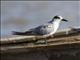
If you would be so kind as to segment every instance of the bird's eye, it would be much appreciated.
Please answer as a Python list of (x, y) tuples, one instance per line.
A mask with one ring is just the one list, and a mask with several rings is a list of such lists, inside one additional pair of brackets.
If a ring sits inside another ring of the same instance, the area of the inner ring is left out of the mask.
[(60, 19), (60, 17), (56, 16), (55, 15), (54, 19)]

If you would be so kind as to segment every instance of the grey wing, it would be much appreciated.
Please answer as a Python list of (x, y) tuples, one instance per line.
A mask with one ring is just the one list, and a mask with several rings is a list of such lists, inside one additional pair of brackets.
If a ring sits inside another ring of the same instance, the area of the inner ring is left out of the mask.
[(46, 25), (42, 25), (35, 28), (34, 31), (35, 33), (43, 35), (48, 34), (52, 31), (53, 31), (53, 28), (49, 26), (52, 24), (44, 24)]
[(44, 35), (52, 33), (54, 30), (54, 25), (50, 23), (46, 23), (48, 24), (43, 25), (37, 28), (39, 29), (36, 29), (40, 31), (37, 31)]
[(42, 35), (46, 34), (46, 29), (47, 25), (41, 25), (35, 28), (29, 30), (31, 31), (35, 34)]

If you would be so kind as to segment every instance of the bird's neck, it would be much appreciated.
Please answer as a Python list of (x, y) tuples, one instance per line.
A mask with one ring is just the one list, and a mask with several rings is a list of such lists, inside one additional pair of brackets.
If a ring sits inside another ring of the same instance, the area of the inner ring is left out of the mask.
[(54, 34), (57, 30), (59, 27), (60, 21), (62, 20), (53, 20), (48, 23), (52, 23), (53, 27), (53, 32), (50, 33), (50, 35)]
[(52, 21), (52, 23), (58, 23), (58, 24), (62, 21), (59, 19), (55, 19), (57, 20)]
[(54, 32), (56, 32), (59, 27), (60, 21), (61, 20), (55, 20), (53, 23), (54, 28)]

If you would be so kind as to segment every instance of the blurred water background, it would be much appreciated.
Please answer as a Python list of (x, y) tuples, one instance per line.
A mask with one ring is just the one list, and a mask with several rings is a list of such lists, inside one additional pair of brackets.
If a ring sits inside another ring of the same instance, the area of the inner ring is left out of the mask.
[(49, 21), (53, 18), (53, 16), (57, 15), (61, 15), (62, 16), (66, 19), (70, 21), (67, 23), (61, 22), (61, 24), (59, 28), (59, 29), (63, 29), (67, 28), (71, 26), (73, 27), (76, 26), (80, 26), (80, 16), (79, 18), (80, 14), (80, 10), (79, 12), (80, 8), (80, 2), (78, 1), (2, 1), (1, 4), (1, 35), (2, 39), (4, 37), (10, 37), (14, 35), (10, 34), (13, 32), (11, 31), (25, 31), (29, 29), (40, 25)]

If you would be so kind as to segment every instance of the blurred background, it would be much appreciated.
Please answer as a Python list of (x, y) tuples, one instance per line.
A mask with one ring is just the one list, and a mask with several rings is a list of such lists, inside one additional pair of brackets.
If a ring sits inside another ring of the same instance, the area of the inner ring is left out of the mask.
[(62, 21), (60, 26), (59, 29), (64, 29), (70, 27), (80, 26), (80, 19), (79, 21), (80, 17), (79, 18), (80, 14), (80, 10), (79, 12), (80, 8), (80, 2), (78, 1), (2, 1), (1, 4), (1, 36), (2, 38), (6, 37), (10, 37), (14, 35), (10, 34), (13, 32), (11, 31), (25, 31), (29, 29), (40, 25), (49, 21), (56, 15), (60, 15), (64, 17), (66, 19), (70, 21), (66, 23), (63, 22)]

